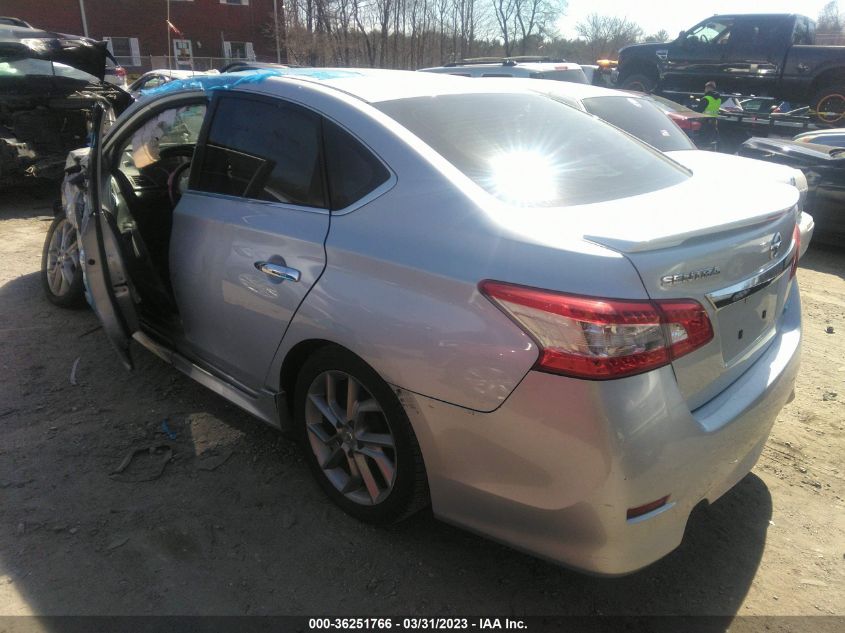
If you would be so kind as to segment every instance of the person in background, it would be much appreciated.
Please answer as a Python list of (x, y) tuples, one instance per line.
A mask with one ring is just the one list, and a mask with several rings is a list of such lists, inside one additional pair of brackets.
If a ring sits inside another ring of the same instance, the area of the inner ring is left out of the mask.
[(699, 112), (702, 112), (707, 114), (718, 115), (722, 102), (721, 96), (716, 89), (716, 83), (712, 80), (705, 83), (705, 92), (695, 109)]
[[(721, 95), (716, 91), (716, 83), (712, 80), (705, 83), (705, 93), (694, 108), (697, 111), (710, 115), (714, 117), (718, 116), (722, 103)], [(713, 125), (707, 126), (700, 136), (699, 142), (707, 144), (713, 151), (718, 151), (719, 141), (718, 121), (712, 121)]]

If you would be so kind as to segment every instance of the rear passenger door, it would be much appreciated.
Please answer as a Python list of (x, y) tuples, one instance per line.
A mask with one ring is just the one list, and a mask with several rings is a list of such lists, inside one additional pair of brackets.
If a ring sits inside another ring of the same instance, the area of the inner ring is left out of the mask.
[(183, 353), (208, 365), (244, 388), (259, 390), (271, 360), (296, 309), (325, 267), (324, 243), (329, 227), (329, 196), (323, 152), (321, 116), (305, 107), (276, 98), (228, 91), (217, 95), (212, 103), (212, 111), (197, 150), (188, 188), (175, 209), (170, 254), (171, 279), (184, 330)]
[(720, 90), (755, 95), (771, 95), (780, 80), (787, 45), (791, 38), (793, 22), (783, 16), (748, 15), (737, 17), (728, 45), (723, 64), (722, 82), (718, 85)]

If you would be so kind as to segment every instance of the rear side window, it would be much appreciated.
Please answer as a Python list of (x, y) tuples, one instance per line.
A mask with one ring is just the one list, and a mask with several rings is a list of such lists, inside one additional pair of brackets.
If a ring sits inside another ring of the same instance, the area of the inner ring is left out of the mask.
[(319, 116), (301, 107), (286, 102), (273, 102), (241, 97), (222, 97), (215, 111), (204, 152), (202, 164), (194, 188), (202, 191), (295, 205), (326, 208), (327, 204), (322, 170), (321, 145), (321, 122)]
[(332, 209), (342, 209), (361, 199), (389, 179), (390, 174), (383, 164), (366, 148), (348, 133), (330, 121), (324, 121), (324, 145)]
[(592, 203), (642, 194), (680, 183), (688, 177), (687, 173), (662, 155), (597, 119), (544, 96), (529, 94), (474, 93), (410, 98), (376, 103), (376, 107), (408, 129), (462, 172), (493, 195), (515, 206), (550, 207)]
[(587, 111), (614, 125), (663, 152), (670, 151), (695, 149), (694, 145), (666, 114), (646, 99), (621, 96), (604, 96), (583, 99), (582, 103)]

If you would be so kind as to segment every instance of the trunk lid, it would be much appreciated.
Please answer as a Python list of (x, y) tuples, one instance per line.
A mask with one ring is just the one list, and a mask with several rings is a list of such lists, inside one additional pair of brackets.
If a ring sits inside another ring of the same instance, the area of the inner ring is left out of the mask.
[(743, 373), (763, 352), (773, 337), (789, 291), (794, 229), (797, 219), (798, 191), (790, 185), (771, 184), (764, 187), (721, 187), (717, 196), (711, 184), (700, 191), (696, 177), (676, 189), (688, 189), (682, 197), (668, 190), (649, 195), (639, 222), (624, 222), (617, 212), (609, 214), (617, 220), (585, 227), (584, 238), (613, 249), (625, 255), (636, 268), (650, 297), (654, 299), (691, 298), (702, 304), (709, 314), (715, 333), (711, 343), (672, 362), (679, 386), (691, 410), (700, 406), (719, 393)]
[(547, 244), (569, 241), (574, 234), (624, 255), (635, 267), (650, 299), (694, 299), (708, 312), (715, 333), (712, 342), (672, 362), (678, 383), (691, 411), (701, 406), (733, 382), (760, 356), (774, 336), (789, 290), (793, 233), (798, 217), (798, 192), (792, 185), (756, 181), (756, 186), (735, 180), (725, 181), (693, 176), (682, 184), (640, 196), (564, 209), (538, 210), (537, 222), (523, 222), (523, 236)]

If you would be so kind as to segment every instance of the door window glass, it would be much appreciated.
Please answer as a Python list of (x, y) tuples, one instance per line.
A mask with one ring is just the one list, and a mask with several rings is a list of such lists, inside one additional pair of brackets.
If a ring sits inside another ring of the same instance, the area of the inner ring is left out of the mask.
[(732, 24), (734, 20), (721, 18), (717, 20), (709, 20), (698, 25), (692, 29), (687, 33), (685, 41), (687, 45), (693, 47), (723, 45), (727, 44), (730, 38)]
[(361, 199), (389, 179), (389, 172), (379, 160), (366, 148), (348, 133), (333, 123), (324, 121), (324, 143), (332, 206), (333, 209), (342, 209)]
[(201, 191), (311, 207), (327, 207), (321, 160), (321, 128), (319, 116), (301, 107), (287, 103), (235, 97), (222, 97), (215, 111), (195, 188)]

